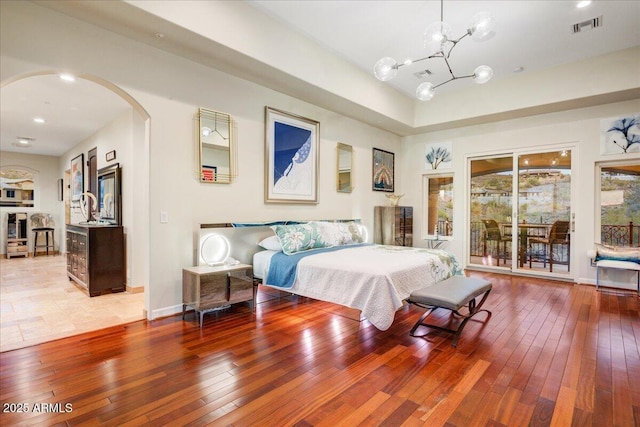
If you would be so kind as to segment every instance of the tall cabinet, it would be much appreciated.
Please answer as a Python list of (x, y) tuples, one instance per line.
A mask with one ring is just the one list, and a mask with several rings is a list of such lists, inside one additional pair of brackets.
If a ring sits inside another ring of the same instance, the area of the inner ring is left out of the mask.
[(376, 206), (374, 209), (374, 243), (380, 244), (402, 246), (413, 246), (413, 238), (412, 234), (413, 228), (413, 208), (401, 206)]
[(27, 220), (27, 213), (7, 213), (7, 238), (6, 255), (8, 259), (15, 256), (21, 256), (28, 257), (28, 251)]
[(67, 225), (66, 241), (67, 245), (67, 277), (86, 289), (91, 297), (100, 295), (105, 289), (114, 292), (125, 291), (125, 268), (123, 227), (114, 225), (87, 226), (83, 225)]

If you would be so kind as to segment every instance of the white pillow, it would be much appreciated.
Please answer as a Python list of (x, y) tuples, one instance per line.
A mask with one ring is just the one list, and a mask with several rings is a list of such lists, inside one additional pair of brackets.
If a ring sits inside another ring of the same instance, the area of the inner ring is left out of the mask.
[(343, 222), (332, 222), (320, 221), (318, 222), (314, 222), (319, 228), (322, 238), (333, 246), (347, 245), (357, 243), (362, 243), (364, 240), (359, 225), (353, 221)]
[(280, 251), (282, 250), (282, 246), (277, 236), (273, 235), (273, 236), (268, 237), (259, 242), (258, 245), (265, 249), (269, 250)]

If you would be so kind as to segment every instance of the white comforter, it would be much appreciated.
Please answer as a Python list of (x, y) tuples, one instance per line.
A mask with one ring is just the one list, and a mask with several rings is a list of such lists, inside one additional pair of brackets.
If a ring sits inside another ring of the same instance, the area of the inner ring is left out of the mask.
[(295, 281), (292, 288), (282, 289), (296, 294), (343, 305), (361, 310), (363, 316), (380, 330), (387, 330), (394, 320), (395, 312), (403, 305), (403, 301), (416, 289), (432, 285), (455, 274), (460, 274), (460, 268), (453, 255), (441, 250), (377, 245), (348, 248), (334, 252), (318, 253), (300, 260)]

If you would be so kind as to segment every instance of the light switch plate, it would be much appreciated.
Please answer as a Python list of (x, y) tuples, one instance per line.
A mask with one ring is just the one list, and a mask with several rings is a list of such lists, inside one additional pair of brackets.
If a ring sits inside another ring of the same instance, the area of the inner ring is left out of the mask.
[(166, 211), (161, 211), (160, 214), (160, 222), (163, 223), (168, 223), (169, 221), (168, 216), (168, 212)]

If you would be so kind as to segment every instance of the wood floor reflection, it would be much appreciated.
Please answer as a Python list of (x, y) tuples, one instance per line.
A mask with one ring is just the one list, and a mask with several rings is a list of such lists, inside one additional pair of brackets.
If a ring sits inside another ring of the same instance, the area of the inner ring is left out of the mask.
[(81, 333), (142, 319), (144, 318), (144, 294), (127, 292), (102, 295), (91, 298), (66, 277), (66, 258), (62, 255), (22, 258), (0, 259), (0, 352), (41, 343)]
[[(1, 420), (9, 425), (102, 425), (369, 426), (523, 426), (632, 426), (640, 424), (640, 339), (639, 298), (631, 291), (596, 291), (590, 286), (488, 273), (471, 273), (491, 280), (494, 288), (485, 306), (494, 313), (487, 323), (469, 322), (456, 348), (452, 348), (450, 334), (434, 331), (419, 339), (407, 334), (422, 311), (411, 305), (399, 310), (392, 328), (382, 332), (331, 304), (303, 298), (280, 298), (262, 293), (255, 314), (244, 304), (207, 316), (201, 330), (193, 313), (184, 322), (179, 315), (149, 322), (140, 321), (0, 354), (1, 402), (6, 403), (59, 403), (73, 410), (53, 413), (4, 413)], [(442, 321), (449, 319), (448, 312), (440, 315)]]

